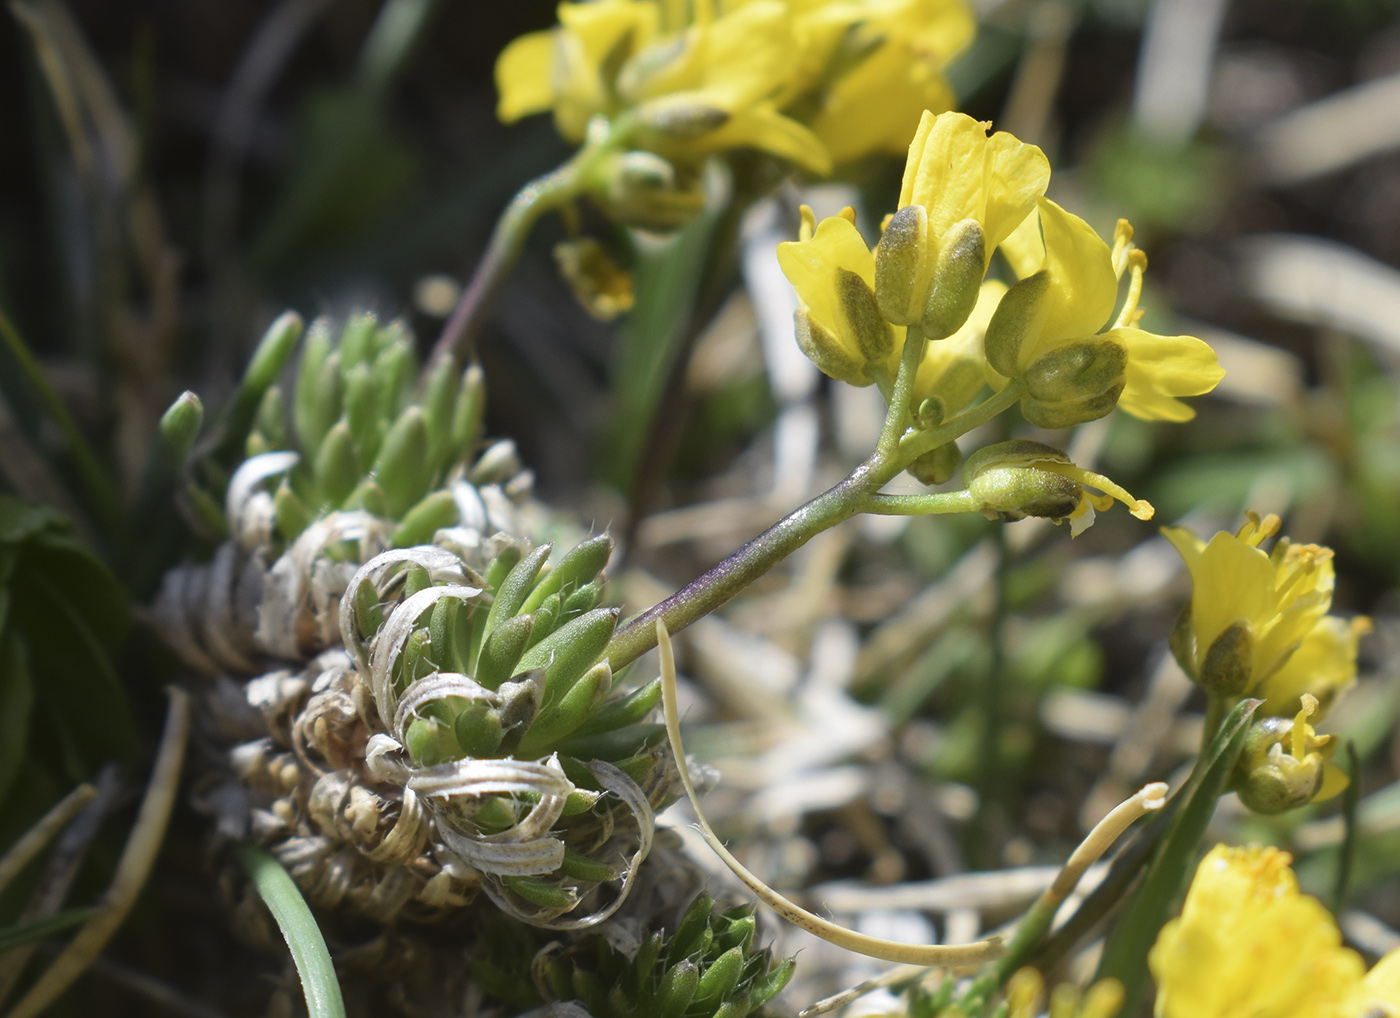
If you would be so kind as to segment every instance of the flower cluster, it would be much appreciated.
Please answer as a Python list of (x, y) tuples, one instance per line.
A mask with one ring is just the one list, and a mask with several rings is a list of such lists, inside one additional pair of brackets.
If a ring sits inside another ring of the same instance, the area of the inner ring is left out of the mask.
[(1249, 696), (1263, 701), (1240, 763), (1236, 782), (1243, 801), (1260, 812), (1273, 813), (1335, 794), (1346, 781), (1327, 761), (1333, 748), (1326, 736), (1318, 737), (1308, 721), (1317, 720), (1356, 679), (1358, 641), (1371, 625), (1365, 617), (1348, 621), (1329, 614), (1334, 584), (1332, 553), (1328, 548), (1278, 539), (1268, 553), (1259, 545), (1279, 532), (1279, 517), (1251, 514), (1237, 533), (1219, 532), (1205, 543), (1185, 528), (1164, 528), (1164, 533), (1186, 562), (1193, 584), (1192, 599), (1182, 613), (1172, 637), (1172, 649), (1185, 671), (1221, 703)]
[[(924, 108), (947, 109), (953, 98), (943, 73), (945, 65), (969, 43), (976, 25), (961, 0), (751, 0), (697, 0), (692, 4), (644, 0), (567, 1), (559, 5), (557, 28), (519, 37), (504, 50), (496, 66), (500, 118), (507, 121), (551, 110), (561, 135), (579, 144), (596, 117), (624, 126), (630, 146), (605, 173), (622, 208), (634, 200), (659, 203), (666, 191), (674, 199), (706, 155), (741, 148), (761, 150), (817, 174), (874, 151), (901, 151)], [(640, 193), (648, 183), (657, 193), (645, 199)]]
[(1149, 956), (1149, 965), (1158, 985), (1155, 1014), (1161, 1018), (1227, 1018), (1241, 1014), (1261, 1018), (1362, 1018), (1400, 1013), (1400, 952), (1392, 952), (1367, 973), (1359, 955), (1344, 946), (1334, 919), (1316, 899), (1300, 893), (1286, 853), (1270, 847), (1232, 848), (1219, 844), (1200, 863), (1180, 916), (1164, 925)]
[[(1112, 249), (1086, 223), (1044, 197), (1051, 171), (1042, 151), (961, 114), (925, 112), (908, 152), (898, 210), (888, 218), (873, 250), (859, 232), (852, 209), (818, 223), (805, 208), (799, 240), (779, 245), (778, 260), (801, 300), (795, 326), (800, 347), (825, 374), (857, 386), (876, 384), (891, 401), (907, 346), (920, 344), (906, 394), (912, 428), (932, 433), (970, 407), (988, 384), (1008, 398), (1019, 399), (1024, 417), (1042, 428), (1064, 428), (1101, 417), (1118, 406), (1141, 418), (1180, 421), (1194, 413), (1179, 397), (1209, 392), (1224, 375), (1212, 350), (1196, 337), (1155, 335), (1134, 327), (1146, 260), (1131, 244), (1131, 228), (1122, 222)], [(980, 500), (972, 507), (1000, 515), (1042, 515), (1087, 521), (1092, 504), (1064, 454), (1041, 445), (1032, 465), (1062, 478), (1039, 477), (1040, 486), (1063, 488), (1075, 479), (1080, 487), (1016, 506), (1001, 498)], [(949, 478), (959, 458), (951, 443), (920, 450), (909, 471), (928, 484)], [(985, 277), (998, 248), (1021, 278), (1010, 287)], [(1114, 317), (1120, 278), (1131, 278), (1122, 307)], [(1125, 502), (1150, 517), (1151, 508), (1123, 493)]]

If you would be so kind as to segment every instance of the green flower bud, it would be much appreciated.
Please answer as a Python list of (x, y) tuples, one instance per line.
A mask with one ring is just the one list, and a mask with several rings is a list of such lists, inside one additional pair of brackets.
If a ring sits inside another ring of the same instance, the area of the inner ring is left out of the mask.
[(1009, 378), (1016, 378), (1021, 373), (1020, 354), (1022, 343), (1026, 336), (1039, 334), (1046, 308), (1043, 298), (1051, 283), (1049, 273), (1044, 269), (1014, 284), (1001, 299), (989, 323), (984, 339), (984, 349), (988, 363), (995, 371)]
[(1303, 707), (1294, 718), (1267, 717), (1253, 722), (1233, 775), (1232, 784), (1244, 804), (1256, 812), (1272, 815), (1329, 797), (1346, 786), (1346, 776), (1327, 761), (1334, 747), (1329, 736), (1318, 736), (1306, 720), (1316, 709), (1316, 699), (1304, 694)]
[(920, 326), (927, 339), (936, 340), (951, 336), (966, 322), (977, 302), (986, 268), (986, 250), (985, 235), (980, 223), (971, 218), (953, 224), (943, 241), (920, 321)]
[(1180, 612), (1169, 636), (1169, 647), (1178, 664), (1189, 677), (1196, 680), (1195, 657), (1195, 635), (1192, 620), (1191, 604), (1188, 600)]
[(664, 145), (664, 140), (692, 140), (711, 133), (729, 122), (730, 114), (723, 109), (696, 101), (691, 97), (683, 93), (658, 98), (642, 104), (633, 112), (639, 136), (657, 135)]
[(836, 285), (839, 304), (857, 341), (860, 352), (867, 363), (882, 363), (893, 352), (893, 328), (882, 316), (873, 292), (859, 274), (839, 267), (836, 272)]
[(1247, 620), (1239, 620), (1221, 632), (1206, 652), (1197, 680), (1202, 687), (1213, 693), (1223, 696), (1239, 696), (1246, 692), (1252, 684), (1252, 662), (1254, 639), (1252, 628)]
[(1028, 397), (1023, 398), (1021, 405), (1022, 413), (1026, 420), (1036, 426), (1052, 430), (1064, 429), (1103, 417), (1114, 409), (1125, 384), (1119, 380), (1113, 387), (1098, 395), (1055, 403), (1041, 402)]
[(927, 232), (927, 209), (914, 203), (898, 210), (886, 225), (880, 241), (875, 250), (875, 294), (879, 309), (886, 320), (897, 325), (910, 325), (918, 322), (923, 315), (928, 297), (926, 264), (928, 255)]
[(1014, 440), (984, 448), (970, 456), (962, 468), (962, 480), (983, 513), (1013, 520), (1031, 516), (1059, 519), (1069, 517), (1083, 501), (1083, 487), (1072, 478), (1039, 468), (1048, 463), (1072, 465), (1066, 454), (1045, 444), (1028, 440)]
[[(1092, 523), (1094, 511), (1107, 509), (1115, 499), (1122, 502), (1140, 519), (1149, 519), (1155, 512), (1150, 504), (1137, 499), (1110, 479), (1075, 466), (1062, 451), (1036, 441), (1014, 440), (978, 450), (963, 466), (962, 478), (976, 507), (990, 518), (1015, 520), (1028, 516), (1044, 517), (1058, 520), (1069, 518), (1075, 535)], [(1086, 490), (1086, 485), (1106, 493), (1097, 496)]]
[(796, 341), (803, 353), (825, 374), (835, 379), (855, 384), (867, 384), (863, 374), (863, 364), (849, 355), (832, 332), (810, 316), (805, 309), (799, 309), (794, 316)]
[(697, 175), (680, 177), (671, 163), (653, 152), (630, 151), (612, 155), (601, 162), (588, 182), (588, 188), (614, 222), (661, 232), (675, 230), (692, 221), (705, 204), (704, 190)]
[(928, 485), (940, 484), (948, 480), (956, 474), (962, 462), (962, 453), (954, 441), (939, 446), (917, 458), (906, 470), (922, 483)]
[(1028, 392), (1034, 399), (1050, 403), (1095, 396), (1121, 385), (1127, 364), (1127, 352), (1121, 344), (1111, 339), (1093, 339), (1059, 348), (1033, 362), (1024, 374)]

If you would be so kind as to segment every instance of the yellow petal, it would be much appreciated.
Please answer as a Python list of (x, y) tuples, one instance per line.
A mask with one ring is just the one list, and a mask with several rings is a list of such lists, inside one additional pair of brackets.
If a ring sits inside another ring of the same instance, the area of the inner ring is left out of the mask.
[(1045, 299), (1047, 303), (1043, 329), (1039, 340), (1022, 349), (1020, 359), (1025, 366), (1063, 342), (1095, 335), (1106, 323), (1112, 314), (1117, 296), (1117, 279), (1113, 272), (1110, 248), (1084, 220), (1066, 211), (1049, 199), (1041, 198), (1037, 201), (1045, 252), (1045, 267), (1052, 278)]
[(1348, 621), (1335, 616), (1327, 616), (1319, 620), (1280, 669), (1264, 681), (1254, 694), (1266, 700), (1260, 710), (1260, 716), (1287, 716), (1298, 710), (1303, 693), (1310, 694), (1319, 701), (1317, 718), (1321, 718), (1338, 697), (1356, 682), (1358, 641), (1370, 627), (1369, 620), (1362, 618)]
[(1039, 211), (1035, 208), (1014, 231), (1003, 240), (1000, 249), (1018, 278), (1023, 279), (1040, 270), (1045, 263), (1045, 248), (1041, 233)]
[(494, 73), (499, 96), (497, 115), (503, 121), (509, 123), (528, 115), (547, 111), (553, 106), (555, 98), (553, 83), (555, 43), (552, 31), (540, 31), (520, 36), (507, 45), (497, 60)]
[[(663, 155), (681, 162), (697, 162), (710, 153), (727, 151), (738, 148), (751, 148), (783, 158), (816, 175), (823, 176), (831, 171), (831, 158), (821, 140), (801, 123), (778, 112), (771, 102), (764, 101), (735, 110), (722, 126), (697, 138), (672, 141), (658, 141), (656, 146)], [(695, 93), (696, 101), (707, 101), (708, 93)]]
[(935, 116), (926, 110), (910, 147), (898, 207), (919, 203), (928, 210), (928, 235), (933, 246), (954, 222), (972, 218), (982, 224), (988, 256), (1031, 211), (1038, 196), (1043, 195), (1049, 179), (1049, 164), (1041, 150), (1000, 131), (988, 138), (985, 125), (961, 113), (945, 113)]
[(946, 111), (955, 99), (942, 73), (918, 62), (905, 43), (893, 40), (883, 44), (851, 70), (839, 76), (825, 91), (821, 109), (812, 122), (813, 131), (824, 141), (837, 164), (855, 160), (873, 152), (904, 152), (925, 110)]
[[(809, 241), (785, 242), (778, 245), (777, 255), (781, 267), (810, 317), (836, 338), (847, 357), (853, 362), (864, 363), (859, 342), (841, 305), (838, 287), (838, 273), (843, 270), (855, 274), (872, 289), (874, 278), (874, 256), (850, 219), (840, 215), (823, 219)], [(894, 349), (886, 364), (891, 371), (895, 367), (903, 344), (904, 328), (895, 328), (894, 333)]]
[(1343, 946), (1334, 919), (1316, 899), (1299, 894), (1285, 853), (1272, 848), (1232, 849), (1217, 845), (1201, 863), (1187, 895), (1181, 916), (1164, 926), (1150, 954), (1149, 965), (1158, 985), (1155, 1013), (1159, 1018), (1300, 1018), (1326, 1015), (1361, 984), (1363, 966), (1358, 955)]
[(1329, 762), (1324, 764), (1324, 774), (1321, 786), (1310, 801), (1314, 803), (1324, 802), (1342, 793), (1350, 785), (1350, 777), (1339, 767)]
[(924, 399), (935, 396), (943, 400), (947, 413), (952, 414), (962, 410), (980, 390), (989, 370), (983, 354), (983, 340), (987, 326), (1006, 288), (1005, 284), (994, 280), (983, 283), (974, 309), (966, 322), (956, 333), (945, 339), (929, 343), (916, 375), (912, 405), (916, 406)]
[(1199, 395), (1213, 390), (1225, 375), (1212, 348), (1201, 340), (1190, 336), (1160, 336), (1135, 328), (1126, 327), (1110, 330), (1106, 335), (1123, 344), (1128, 352), (1125, 387), (1118, 401), (1118, 407), (1139, 418), (1175, 421), (1190, 420), (1195, 414), (1194, 410), (1176, 397)]

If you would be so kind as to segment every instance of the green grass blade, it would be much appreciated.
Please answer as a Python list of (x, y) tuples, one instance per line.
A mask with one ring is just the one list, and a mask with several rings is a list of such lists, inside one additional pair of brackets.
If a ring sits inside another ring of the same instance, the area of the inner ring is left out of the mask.
[(89, 907), (67, 910), (45, 918), (14, 925), (0, 929), (0, 954), (12, 949), (83, 923), (99, 910)]
[(1143, 881), (1122, 912), (1107, 941), (1095, 980), (1113, 976), (1122, 982), (1125, 992), (1122, 1014), (1136, 1014), (1149, 980), (1147, 955), (1183, 889), (1220, 795), (1224, 792), (1247, 735), (1253, 715), (1261, 701), (1245, 699), (1238, 703), (1225, 719), (1180, 793), (1184, 800)]
[(251, 878), (256, 889), (271, 912), (288, 944), (302, 984), (311, 1018), (344, 1018), (346, 1012), (333, 964), (316, 921), (292, 878), (274, 857), (260, 849), (241, 844), (238, 849), (239, 860)]

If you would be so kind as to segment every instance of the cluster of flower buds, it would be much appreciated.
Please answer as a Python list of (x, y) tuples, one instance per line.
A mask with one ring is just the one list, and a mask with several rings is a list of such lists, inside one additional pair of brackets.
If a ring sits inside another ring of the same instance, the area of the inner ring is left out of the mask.
[(599, 937), (590, 945), (544, 956), (539, 967), (542, 987), (553, 1000), (580, 1002), (594, 1018), (626, 1018), (643, 1015), (659, 1018), (741, 1018), (762, 1008), (790, 979), (796, 963), (791, 959), (775, 964), (770, 951), (753, 949), (757, 926), (751, 905), (720, 912), (712, 896), (703, 892), (690, 902), (672, 935), (657, 931), (642, 941), (635, 954), (625, 953)]
[(1206, 543), (1184, 528), (1166, 528), (1164, 532), (1186, 562), (1193, 582), (1192, 599), (1182, 612), (1172, 634), (1171, 647), (1182, 668), (1212, 696), (1226, 703), (1248, 696), (1262, 701), (1236, 772), (1235, 784), (1243, 801), (1258, 812), (1274, 813), (1332, 796), (1346, 786), (1344, 776), (1328, 762), (1333, 748), (1326, 736), (1318, 737), (1311, 727), (1355, 680), (1359, 639), (1371, 626), (1366, 618), (1345, 620), (1329, 614), (1334, 584), (1332, 550), (1315, 545), (1300, 545), (1280, 537), (1268, 553), (1259, 545), (1279, 532), (1279, 517), (1251, 514), (1237, 533), (1219, 532)]
[[(659, 699), (659, 684), (616, 692), (604, 650), (617, 622), (617, 609), (599, 606), (612, 541), (605, 535), (585, 539), (551, 565), (552, 544), (536, 542), (549, 525), (509, 442), (477, 452), (484, 394), (479, 369), (442, 364), (430, 371), (415, 399), (416, 355), (407, 330), (356, 314), (334, 343), (325, 323), (309, 330), (287, 402), (277, 381), (301, 330), (295, 317), (280, 319), (263, 345), (278, 352), (234, 403), (252, 407), (241, 442), (249, 456), (228, 478), (222, 511), (200, 516), (227, 529), (211, 563), (179, 567), (166, 577), (156, 605), (164, 636), (189, 665), (215, 679), (206, 687), (212, 725), (226, 734), (236, 784), (219, 797), (225, 830), (250, 833), (279, 857), (313, 902), (389, 921), (403, 912), (430, 914), (466, 903), (480, 888), (512, 915), (540, 925), (572, 929), (602, 920), (621, 904), (653, 837), (653, 808), (674, 796), (660, 726), (642, 724)], [(187, 475), (209, 482), (218, 470), (190, 439)], [(216, 433), (204, 449), (232, 440)]]

